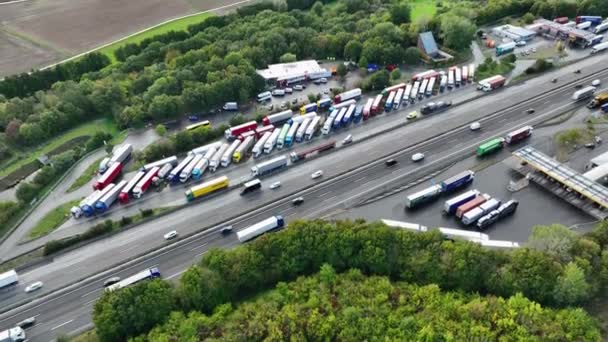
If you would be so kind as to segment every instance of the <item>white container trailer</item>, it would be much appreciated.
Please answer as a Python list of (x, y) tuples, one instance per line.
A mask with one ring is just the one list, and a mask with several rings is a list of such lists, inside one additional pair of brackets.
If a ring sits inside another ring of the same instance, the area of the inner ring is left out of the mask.
[(411, 94), (413, 85), (410, 83), (409, 82), (406, 86), (405, 91), (404, 90), (402, 101), (406, 103), (409, 101), (410, 95)]
[(125, 161), (131, 154), (133, 149), (131, 144), (125, 144), (121, 146), (113, 153), (113, 154), (109, 161), (106, 165), (108, 168), (114, 163), (119, 162), (121, 163)]
[(448, 78), (447, 87), (448, 89), (452, 89), (454, 87), (455, 71), (454, 69), (450, 68), (448, 71)]
[(462, 69), (462, 84), (466, 84), (468, 80), (469, 72), (468, 73), (468, 68), (467, 66), (463, 66)]
[(250, 149), (253, 147), (255, 140), (253, 136), (249, 136), (240, 144), (233, 154), (232, 158), (234, 162), (238, 163), (244, 160), (246, 155), (247, 154), (248, 154)]
[(252, 154), (254, 158), (256, 158), (260, 156), (263, 152), (264, 151), (264, 147), (266, 143), (272, 134), (272, 132), (265, 132), (259, 140), (257, 141), (252, 150)]
[(179, 163), (170, 173), (167, 178), (171, 183), (176, 183), (179, 178), (180, 175), (182, 170), (191, 162), (194, 157), (194, 155), (189, 155)]
[(213, 148), (217, 150), (222, 144), (222, 142), (220, 141), (198, 147), (189, 152), (189, 154), (191, 154), (204, 155), (209, 149)]
[(420, 85), (420, 81), (415, 81), (413, 85), (412, 90), (410, 96), (410, 102), (413, 103), (414, 103), (418, 95), (418, 93)]
[(304, 139), (304, 136), (307, 128), (310, 123), (311, 123), (312, 119), (305, 119), (302, 123), (298, 128), (296, 132), (295, 138), (295, 142), (299, 143), (300, 142)]
[(192, 172), (197, 163), (203, 158), (203, 155), (199, 154), (197, 154), (193, 156), (193, 157), (190, 161), (183, 169), (180, 173), (180, 182), (183, 183), (187, 182), (192, 174)]
[(232, 156), (240, 144), (242, 142), (236, 138), (222, 156), (220, 160), (220, 163), (222, 167), (227, 167), (231, 164), (232, 160)]
[(294, 122), (290, 127), (285, 138), (284, 146), (289, 147), (292, 145), (295, 139), (295, 135), (299, 126), (300, 123), (296, 122)]
[(448, 79), (447, 75), (442, 75), (440, 80), (439, 87), (439, 91), (442, 92), (446, 89), (447, 85), (447, 81)]
[(142, 168), (143, 171), (148, 171), (153, 168), (156, 167), (161, 167), (166, 164), (169, 163), (174, 167), (178, 164), (178, 160), (176, 156), (171, 156), (158, 161), (153, 162), (145, 165)]
[(306, 130), (305, 135), (305, 140), (311, 140), (314, 135), (316, 132), (321, 118), (318, 116), (314, 118), (313, 118), (312, 122), (309, 124)]
[(393, 105), (394, 109), (397, 110), (399, 109), (402, 101), (404, 92), (404, 88), (399, 88), (396, 93)]
[(284, 225), (284, 220), (282, 216), (273, 216), (246, 228), (236, 233), (239, 241), (243, 243), (261, 235), (269, 231), (277, 229), (281, 229)]
[(608, 49), (608, 42), (604, 42), (596, 45), (591, 49), (591, 54), (594, 54), (602, 51)]
[(0, 274), (0, 288), (3, 288), (18, 283), (19, 280), (17, 272), (15, 270), (11, 270)]
[(461, 69), (457, 67), (456, 66), (454, 70), (455, 76), (455, 83), (454, 83), (456, 87), (458, 87), (460, 86), (462, 82)]
[(468, 74), (468, 80), (469, 82), (473, 82), (474, 81), (475, 71), (475, 64), (471, 63), (470, 65), (469, 63)]
[(123, 187), (127, 184), (127, 180), (123, 180), (117, 184), (97, 201), (95, 204), (95, 210), (98, 212), (104, 212), (108, 210), (113, 203), (117, 200), (120, 193)]
[(425, 93), (426, 96), (431, 96), (433, 93), (433, 89), (437, 78), (433, 77), (431, 79), (430, 77)]
[(211, 172), (215, 172), (220, 165), (222, 156), (230, 146), (231, 145), (227, 143), (223, 143), (210, 160), (209, 163), (209, 168)]
[(332, 125), (333, 127), (333, 122), (335, 118), (330, 116), (330, 117), (327, 118), (322, 129), (322, 134), (324, 135), (328, 135), (331, 131)]
[(278, 138), (280, 134), (281, 128), (275, 128), (272, 133), (268, 140), (265, 143), (262, 151), (266, 154), (270, 154), (276, 145)]
[(420, 97), (424, 96), (427, 87), (430, 80), (425, 78), (422, 82), (418, 92), (418, 97)]

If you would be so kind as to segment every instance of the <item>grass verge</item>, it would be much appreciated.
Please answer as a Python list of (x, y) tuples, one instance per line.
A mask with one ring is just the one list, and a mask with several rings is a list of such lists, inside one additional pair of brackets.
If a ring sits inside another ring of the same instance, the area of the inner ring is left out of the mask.
[(100, 52), (109, 57), (113, 63), (116, 62), (114, 52), (119, 48), (125, 45), (138, 43), (148, 38), (171, 31), (185, 31), (189, 26), (200, 22), (212, 14), (208, 13), (202, 13), (194, 15), (188, 17), (179, 19), (156, 26), (150, 28), (143, 32), (124, 38), (98, 50)]
[(0, 273), (2, 273), (11, 270), (28, 263), (36, 260), (40, 260), (43, 256), (43, 249), (42, 247), (22, 255), (16, 258), (10, 260), (1, 264), (0, 265)]
[(99, 339), (94, 329), (87, 331), (77, 336), (75, 336), (68, 341), (72, 342), (99, 342)]
[(83, 173), (83, 174), (78, 177), (65, 192), (69, 193), (78, 189), (89, 182), (97, 173), (100, 162), (106, 157), (103, 157), (98, 159), (88, 166)]
[(28, 234), (27, 240), (35, 239), (48, 234), (52, 232), (62, 224), (69, 219), (69, 214), (70, 208), (78, 204), (81, 200), (75, 200), (60, 205), (52, 210), (44, 216)]
[(126, 133), (119, 132), (118, 128), (111, 120), (105, 119), (101, 119), (79, 126), (48, 142), (34, 149), (24, 150), (16, 152), (20, 157), (13, 162), (0, 168), (0, 177), (3, 177), (16, 170), (22, 166), (31, 162), (42, 155), (46, 154), (69, 141), (82, 136), (92, 136), (97, 132), (101, 130), (105, 131), (116, 137), (124, 136)]

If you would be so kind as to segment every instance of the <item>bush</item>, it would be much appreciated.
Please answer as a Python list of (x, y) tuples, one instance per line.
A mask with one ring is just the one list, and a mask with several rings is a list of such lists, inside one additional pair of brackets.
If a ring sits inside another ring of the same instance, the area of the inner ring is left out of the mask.
[(140, 209), (140, 210), (142, 217), (148, 217), (152, 215), (154, 211), (151, 209)]
[(535, 63), (530, 67), (525, 70), (525, 73), (528, 74), (541, 73), (546, 71), (552, 68), (553, 66), (554, 65), (550, 62), (544, 59), (537, 59)]
[(8, 222), (21, 208), (21, 204), (17, 202), (11, 201), (3, 201), (1, 202), (0, 203), (0, 227), (4, 227)]
[(120, 221), (120, 223), (119, 223), (121, 227), (124, 227), (132, 223), (133, 221), (134, 220), (130, 217), (125, 217), (123, 216)]
[(60, 240), (53, 240), (49, 241), (44, 245), (43, 250), (43, 256), (47, 256), (69, 247), (75, 245), (81, 241), (80, 235), (77, 235), (72, 237)]
[(110, 233), (113, 229), (114, 225), (112, 221), (111, 220), (107, 220), (102, 223), (96, 225), (90, 228), (81, 235), (81, 241), (85, 241), (105, 234)]
[(86, 142), (85, 146), (85, 150), (87, 153), (92, 151), (100, 147), (101, 147), (107, 142), (112, 139), (112, 135), (106, 132), (101, 131), (103, 132), (98, 132)]
[(36, 198), (40, 189), (39, 185), (27, 182), (22, 182), (17, 188), (16, 192), (16, 196), (19, 201), (25, 204), (29, 204), (34, 198)]

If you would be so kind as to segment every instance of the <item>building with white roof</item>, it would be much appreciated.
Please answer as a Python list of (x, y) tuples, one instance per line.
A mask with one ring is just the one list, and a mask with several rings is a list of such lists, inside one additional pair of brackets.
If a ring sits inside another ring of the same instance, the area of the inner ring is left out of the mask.
[(287, 86), (287, 85), (304, 81), (317, 79), (331, 76), (331, 72), (321, 66), (314, 60), (297, 61), (299, 62), (275, 64), (269, 65), (267, 69), (257, 70), (256, 72), (265, 79), (266, 82), (270, 84), (276, 84), (280, 86)]

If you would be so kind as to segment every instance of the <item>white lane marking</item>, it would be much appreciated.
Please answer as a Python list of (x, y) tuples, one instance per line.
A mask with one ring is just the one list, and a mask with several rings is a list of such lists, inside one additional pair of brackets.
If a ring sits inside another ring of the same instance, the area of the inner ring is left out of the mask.
[(83, 298), (98, 291), (99, 290), (101, 289), (95, 289), (93, 290), (88, 292), (82, 295), (81, 298)]
[(83, 306), (87, 306), (97, 301), (100, 298), (95, 298), (93, 299), (88, 301), (83, 304)]
[(0, 1), (0, 5), (7, 5), (12, 4), (19, 3), (27, 1), (31, 1), (29, 0), (13, 0), (15, 1), (1, 2)]
[(163, 279), (167, 280), (171, 279), (180, 275), (187, 271), (187, 268), (170, 276)]
[(201, 253), (195, 255), (195, 258), (197, 258), (203, 255), (208, 252), (208, 251), (208, 250)]
[(120, 251), (119, 254), (121, 254), (134, 249), (139, 247), (139, 245), (133, 245), (133, 246), (126, 249)]
[(329, 191), (325, 192), (319, 195), (319, 197), (324, 197), (324, 196), (329, 194), (333, 191)]
[(70, 320), (61, 324), (58, 325), (50, 329), (51, 331), (57, 329), (70, 323), (74, 320), (73, 319), (71, 320)]
[(356, 183), (361, 182), (361, 181), (366, 179), (368, 177), (364, 176), (359, 178), (353, 181)]
[(209, 244), (208, 243), (209, 242), (204, 243), (195, 247), (191, 248), (190, 251), (193, 251), (200, 248), (205, 246)]

